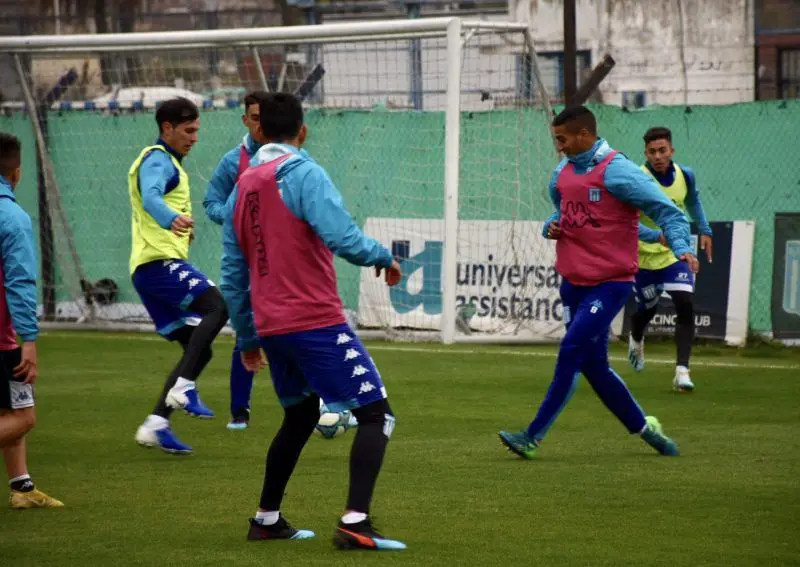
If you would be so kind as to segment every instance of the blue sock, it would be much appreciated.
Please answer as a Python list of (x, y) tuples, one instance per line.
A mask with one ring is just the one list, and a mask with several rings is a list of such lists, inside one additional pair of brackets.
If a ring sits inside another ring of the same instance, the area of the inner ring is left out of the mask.
[(235, 347), (232, 354), (230, 378), (231, 408), (231, 415), (237, 416), (250, 409), (250, 400), (254, 374), (246, 370), (242, 363), (239, 349)]

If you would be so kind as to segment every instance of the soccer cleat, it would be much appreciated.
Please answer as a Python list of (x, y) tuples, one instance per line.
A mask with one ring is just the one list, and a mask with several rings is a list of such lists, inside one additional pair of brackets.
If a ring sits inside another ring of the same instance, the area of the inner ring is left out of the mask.
[(181, 390), (173, 388), (169, 391), (166, 397), (166, 405), (172, 408), (179, 409), (183, 409), (189, 416), (205, 419), (210, 419), (215, 416), (214, 412), (207, 407), (201, 400), (197, 391), (192, 385)]
[(249, 425), (249, 420), (246, 418), (240, 417), (236, 417), (231, 419), (231, 420), (226, 426), (228, 430), (242, 430), (247, 429)]
[(645, 368), (644, 347), (644, 340), (638, 342), (633, 339), (632, 336), (629, 336), (629, 341), (628, 358), (631, 365), (636, 372), (640, 372)]
[(9, 501), (10, 508), (19, 510), (23, 509), (40, 508), (56, 508), (64, 506), (63, 502), (51, 497), (43, 492), (34, 488), (33, 490), (26, 492), (11, 490)]
[(170, 454), (183, 455), (192, 454), (192, 448), (179, 440), (174, 434), (169, 427), (154, 429), (145, 425), (143, 425), (138, 428), (135, 439), (138, 444), (145, 447), (157, 447)]
[(661, 424), (655, 416), (647, 416), (645, 427), (641, 434), (642, 439), (661, 454), (665, 456), (679, 456), (679, 449), (676, 443), (664, 434)]
[(538, 447), (538, 443), (525, 432), (513, 433), (502, 431), (498, 433), (501, 441), (507, 448), (521, 457), (529, 459), (533, 458)]
[(676, 391), (683, 392), (690, 392), (694, 390), (694, 385), (691, 380), (688, 368), (684, 366), (677, 366), (675, 376), (673, 382), (673, 387)]
[(243, 430), (249, 427), (250, 409), (245, 409), (236, 412), (233, 416), (231, 420), (227, 425), (227, 429), (232, 430)]
[(382, 551), (406, 549), (406, 545), (402, 542), (385, 538), (373, 528), (370, 519), (367, 518), (361, 522), (350, 524), (346, 524), (340, 521), (334, 535), (333, 542), (336, 547), (343, 550), (353, 550), (358, 549)]
[(281, 514), (276, 523), (269, 525), (265, 525), (259, 522), (254, 518), (249, 518), (250, 527), (247, 536), (247, 540), (254, 541), (276, 539), (303, 540), (315, 537), (315, 532), (308, 530), (299, 530), (292, 527)]

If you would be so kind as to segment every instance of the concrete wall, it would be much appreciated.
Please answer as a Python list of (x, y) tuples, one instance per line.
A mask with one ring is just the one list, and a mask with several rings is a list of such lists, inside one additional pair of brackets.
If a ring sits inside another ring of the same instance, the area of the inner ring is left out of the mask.
[[(617, 60), (617, 66), (605, 81), (595, 102), (619, 105), (629, 93), (645, 93), (644, 104), (727, 104), (754, 100), (753, 0), (577, 0), (578, 49), (583, 53), (579, 69), (581, 81), (606, 52)], [(406, 41), (381, 41), (368, 43), (340, 43), (309, 51), (309, 62), (322, 61), (327, 68), (324, 83), (326, 107), (379, 107), (412, 108), (410, 43)], [(520, 37), (475, 36), (466, 45), (462, 66), (463, 108), (469, 110), (487, 110), (512, 104), (516, 96), (518, 73), (516, 54), (521, 52)], [(553, 96), (559, 93), (560, 74), (559, 54), (563, 51), (563, 0), (526, 0), (509, 6), (514, 19), (529, 17), (537, 43), (539, 60), (548, 90)], [(421, 57), (423, 109), (439, 110), (445, 107), (446, 55), (442, 40), (423, 40)], [(197, 50), (186, 55), (192, 61), (203, 61), (203, 51)], [(485, 19), (504, 20), (509, 16), (492, 14)], [(175, 0), (176, 7), (189, 0)]]
[[(646, 91), (648, 104), (726, 104), (754, 100), (753, 25), (752, 0), (577, 0), (577, 27), (578, 49), (591, 52), (591, 65), (596, 64), (604, 53), (610, 53), (618, 63), (602, 86), (603, 101), (610, 104), (621, 104), (624, 91)], [(517, 17), (530, 17), (540, 51), (561, 51), (563, 43), (563, 0), (529, 0), (517, 5)]]
[[(645, 105), (698, 104), (727, 104), (750, 101), (755, 99), (753, 9), (752, 0), (577, 0), (577, 28), (580, 83), (606, 52), (614, 57), (618, 64), (603, 83), (595, 102), (619, 105), (634, 93), (645, 92)], [(407, 43), (395, 42), (391, 45), (357, 45), (324, 47), (322, 55), (329, 72), (326, 76), (326, 102), (334, 106), (371, 105), (382, 102), (391, 106), (408, 106), (409, 61)], [(513, 98), (516, 76), (513, 48), (502, 48), (503, 41), (488, 37), (468, 43), (463, 66), (465, 108), (476, 110), (496, 107)], [(563, 50), (563, 0), (512, 0), (509, 4), (509, 18), (531, 22), (540, 56), (539, 61), (548, 91), (555, 97), (561, 89), (559, 57)], [(444, 52), (432, 42), (423, 42), (423, 81), (425, 92), (425, 108), (442, 108), (444, 101)], [(491, 95), (487, 100), (479, 94), (483, 89)], [(492, 15), (484, 17), (489, 20), (506, 19)]]

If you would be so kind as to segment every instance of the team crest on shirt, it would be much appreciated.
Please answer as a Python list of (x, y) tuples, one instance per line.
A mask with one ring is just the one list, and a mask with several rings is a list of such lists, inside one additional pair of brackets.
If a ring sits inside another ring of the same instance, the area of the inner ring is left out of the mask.
[(601, 197), (601, 189), (599, 188), (589, 188), (589, 201), (595, 203), (600, 201)]

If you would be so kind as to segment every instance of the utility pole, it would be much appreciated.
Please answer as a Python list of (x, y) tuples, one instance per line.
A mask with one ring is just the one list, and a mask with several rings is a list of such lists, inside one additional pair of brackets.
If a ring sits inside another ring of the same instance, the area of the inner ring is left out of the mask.
[(566, 105), (570, 105), (572, 102), (577, 89), (577, 53), (576, 30), (576, 0), (564, 0), (563, 22), (564, 32), (563, 59), (563, 73), (564, 101)]

